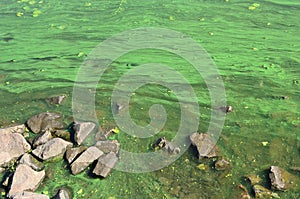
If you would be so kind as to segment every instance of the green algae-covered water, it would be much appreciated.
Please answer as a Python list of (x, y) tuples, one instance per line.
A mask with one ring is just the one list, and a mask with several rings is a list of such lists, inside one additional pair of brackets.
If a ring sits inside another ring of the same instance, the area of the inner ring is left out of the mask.
[[(299, 172), (289, 169), (293, 167), (300, 167), (300, 24), (300, 4), (298, 0), (276, 0), (254, 1), (232, 0), (184, 0), (165, 1), (153, 0), (149, 1), (127, 0), (102, 1), (14, 0), (0, 0), (0, 100), (1, 104), (0, 127), (23, 123), (32, 115), (47, 111), (61, 112), (67, 124), (73, 122), (72, 101), (73, 87), (80, 67), (91, 51), (101, 42), (124, 31), (138, 28), (157, 27), (175, 30), (190, 37), (206, 50), (215, 63), (224, 82), (227, 104), (234, 107), (234, 111), (227, 114), (221, 136), (217, 144), (221, 151), (221, 155), (231, 161), (232, 167), (230, 171), (217, 171), (212, 168), (213, 160), (198, 160), (193, 150), (189, 149), (172, 164), (156, 171), (145, 173), (130, 173), (114, 170), (107, 179), (92, 178), (85, 172), (76, 176), (70, 174), (66, 163), (62, 160), (46, 163), (47, 176), (37, 191), (51, 196), (55, 195), (58, 188), (65, 187), (71, 190), (74, 198), (212, 198), (239, 198), (241, 191), (237, 186), (243, 184), (254, 198), (250, 184), (244, 179), (244, 175), (255, 174), (264, 179), (261, 185), (271, 188), (267, 178), (269, 166), (274, 165), (284, 168), (300, 180)], [(110, 105), (113, 86), (123, 74), (140, 65), (154, 62), (166, 64), (182, 74), (191, 84), (197, 96), (200, 113), (198, 132), (206, 132), (209, 127), (211, 107), (209, 93), (201, 77), (186, 60), (174, 54), (155, 49), (145, 49), (128, 53), (113, 61), (99, 81), (95, 98), (95, 110), (100, 126), (116, 126)], [(151, 104), (163, 104), (168, 115), (168, 120), (160, 133), (150, 138), (140, 139), (121, 131), (112, 138), (119, 141), (122, 149), (140, 152), (148, 152), (152, 150), (150, 146), (158, 137), (165, 136), (171, 140), (178, 128), (180, 115), (180, 108), (170, 89), (157, 85), (146, 85), (136, 90), (130, 101), (130, 111), (133, 121), (140, 125), (147, 125), (149, 121), (148, 111)], [(66, 101), (60, 106), (49, 105), (46, 100), (50, 95), (67, 95)], [(300, 198), (300, 185), (286, 192), (276, 192), (280, 198)]]

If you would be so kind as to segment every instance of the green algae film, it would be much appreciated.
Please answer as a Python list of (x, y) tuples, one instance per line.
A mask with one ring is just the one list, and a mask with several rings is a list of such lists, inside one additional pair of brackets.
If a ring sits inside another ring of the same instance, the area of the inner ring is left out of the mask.
[[(22, 123), (35, 114), (45, 111), (56, 111), (64, 113), (66, 123), (72, 122), (71, 99), (73, 86), (79, 67), (90, 51), (103, 40), (128, 29), (143, 27), (162, 27), (177, 30), (191, 37), (207, 50), (214, 60), (223, 78), (226, 90), (228, 104), (234, 106), (234, 112), (228, 114), (219, 143), (223, 156), (231, 160), (232, 168), (228, 173), (212, 170), (210, 161), (199, 162), (192, 150), (188, 150), (184, 155), (171, 165), (158, 171), (142, 174), (132, 174), (115, 171), (106, 179), (93, 179), (85, 172), (77, 176), (71, 175), (66, 164), (62, 161), (47, 164), (47, 177), (37, 191), (53, 196), (60, 187), (70, 187), (75, 198), (238, 198), (241, 191), (237, 187), (241, 182), (250, 190), (250, 186), (242, 177), (248, 174), (255, 173), (266, 179), (267, 169), (272, 165), (277, 165), (289, 171), (299, 178), (299, 173), (289, 170), (290, 166), (300, 166), (299, 150), (300, 144), (300, 109), (299, 105), (300, 73), (300, 40), (299, 30), (300, 6), (299, 1), (276, 0), (256, 1), (219, 0), (205, 1), (139, 1), (135, 0), (119, 1), (22, 1), (1, 0), (0, 5), (0, 82), (1, 106), (0, 125), (6, 126), (12, 123)], [(98, 85), (96, 97), (96, 112), (100, 125), (115, 125), (111, 114), (109, 97), (118, 78), (135, 66), (154, 61), (170, 65), (184, 75), (193, 86), (197, 95), (201, 113), (199, 131), (203, 132), (207, 130), (210, 118), (210, 101), (208, 92), (202, 79), (186, 61), (173, 55), (157, 51), (146, 50), (127, 54), (115, 61), (105, 73)], [(172, 138), (178, 124), (179, 108), (176, 98), (166, 87), (145, 86), (137, 91), (137, 95), (131, 98), (133, 119), (141, 125), (147, 124), (149, 102), (163, 104), (168, 112), (169, 120), (161, 133), (150, 139), (137, 139), (120, 132), (115, 138), (119, 140), (123, 148), (144, 152), (151, 150), (150, 146), (160, 135)], [(68, 97), (62, 106), (51, 106), (44, 100), (54, 94), (64, 94)], [(276, 192), (282, 198), (299, 198), (299, 188), (285, 192)], [(201, 170), (197, 166), (201, 163), (208, 166), (208, 170)], [(267, 179), (262, 184), (269, 189)]]

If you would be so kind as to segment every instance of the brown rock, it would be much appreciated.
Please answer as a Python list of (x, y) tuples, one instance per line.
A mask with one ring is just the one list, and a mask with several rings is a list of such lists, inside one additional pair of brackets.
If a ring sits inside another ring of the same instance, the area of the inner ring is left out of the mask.
[(36, 171), (38, 171), (42, 170), (44, 166), (42, 162), (40, 162), (31, 155), (32, 154), (25, 153), (21, 158), (19, 161), (20, 164), (25, 164), (29, 166)]
[(203, 157), (207, 157), (209, 158), (218, 156), (219, 149), (218, 148), (213, 140), (208, 134), (202, 133), (193, 133), (190, 137), (190, 139), (192, 143), (192, 145), (196, 146), (196, 147), (198, 154), (199, 159), (202, 159)]
[(15, 171), (11, 181), (10, 188), (8, 194), (9, 197), (13, 196), (24, 191), (33, 191), (37, 188), (44, 178), (45, 174), (45, 171), (42, 171), (38, 172), (33, 170), (32, 168), (25, 164), (21, 164), (19, 165), (18, 165)]
[(2, 133), (0, 133), (0, 166), (7, 166), (7, 164), (11, 161), (16, 159), (31, 149), (31, 146), (30, 145), (21, 134), (17, 133), (11, 133), (9, 129), (8, 131), (2, 131)]
[(35, 147), (43, 144), (47, 142), (51, 139), (53, 138), (53, 137), (50, 131), (48, 130), (44, 131), (46, 132), (42, 132), (37, 135), (33, 141), (33, 147)]
[(95, 145), (96, 147), (105, 153), (114, 152), (114, 153), (118, 153), (119, 149), (120, 149), (120, 145), (118, 141), (116, 140), (106, 140), (104, 141), (98, 141)]
[(115, 166), (118, 160), (118, 159), (117, 155), (113, 152), (111, 152), (107, 154), (102, 156), (98, 159), (97, 163), (93, 171), (94, 174), (98, 176), (100, 176), (106, 178), (111, 171)]
[(87, 149), (88, 148), (84, 146), (80, 146), (80, 147), (73, 148), (69, 148), (66, 150), (65, 157), (70, 165), (81, 153)]
[(94, 132), (96, 125), (95, 123), (91, 122), (75, 122), (73, 126), (74, 134), (74, 139), (78, 145), (82, 144), (87, 137), (92, 133)]
[(214, 164), (215, 169), (220, 171), (222, 170), (226, 170), (231, 169), (231, 165), (229, 161), (223, 158), (221, 159), (216, 161)]
[(70, 142), (68, 142), (60, 138), (54, 138), (52, 139), (46, 143), (37, 147), (37, 148), (32, 151), (33, 154), (37, 157), (43, 160), (45, 160), (58, 156), (63, 155), (68, 147), (72, 147), (74, 145)]
[(57, 96), (54, 96), (49, 98), (50, 105), (51, 104), (55, 104), (59, 105), (62, 104), (62, 103), (66, 97), (67, 96), (61, 95)]
[(62, 121), (62, 117), (61, 114), (55, 113), (43, 112), (45, 113), (41, 113), (30, 118), (26, 123), (27, 125), (33, 133), (39, 133), (48, 130), (52, 131), (56, 129), (60, 129), (64, 128), (64, 125)]
[(35, 192), (23, 191), (25, 192), (18, 193), (11, 198), (14, 199), (49, 199), (49, 196), (43, 194), (33, 193)]
[(271, 166), (269, 175), (271, 182), (271, 188), (274, 190), (278, 190), (283, 191), (293, 187), (297, 184), (296, 181), (297, 180), (294, 176), (283, 169), (277, 166)]
[(250, 175), (244, 176), (250, 181), (251, 185), (259, 184), (262, 180), (258, 175), (252, 174), (248, 174)]
[(93, 147), (90, 147), (79, 156), (70, 166), (71, 166), (71, 170), (74, 175), (76, 175), (81, 172), (85, 169), (93, 162), (100, 157), (103, 153), (103, 152), (96, 147), (95, 146), (91, 146)]

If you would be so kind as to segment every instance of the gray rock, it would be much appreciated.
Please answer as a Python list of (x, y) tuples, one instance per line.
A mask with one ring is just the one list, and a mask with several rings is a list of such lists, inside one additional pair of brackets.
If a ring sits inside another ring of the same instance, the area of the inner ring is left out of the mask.
[(106, 178), (111, 171), (115, 166), (118, 160), (118, 159), (117, 155), (113, 152), (111, 152), (109, 153), (104, 155), (99, 158), (95, 167), (93, 171), (94, 174), (98, 176), (100, 176)]
[(28, 190), (32, 191), (36, 190), (44, 178), (45, 176), (45, 171), (41, 171), (39, 172), (35, 171), (29, 166), (25, 164), (21, 164), (19, 165), (18, 165), (13, 175), (8, 194), (9, 198), (10, 197)]
[(25, 164), (29, 166), (36, 171), (39, 171), (43, 169), (44, 167), (43, 163), (34, 158), (33, 156), (27, 153), (25, 153), (21, 158), (19, 161), (20, 164)]
[(120, 145), (118, 141), (116, 140), (106, 140), (104, 141), (98, 141), (95, 145), (96, 147), (105, 153), (114, 152), (114, 153), (118, 153), (119, 149), (120, 149)]
[(33, 147), (36, 147), (43, 144), (47, 142), (51, 139), (53, 138), (53, 137), (50, 131), (48, 130), (44, 131), (46, 132), (42, 132), (37, 135), (33, 141)]
[(74, 139), (78, 145), (82, 144), (87, 137), (92, 133), (94, 132), (96, 125), (95, 123), (91, 122), (75, 122), (73, 126), (74, 134)]
[(35, 156), (43, 160), (45, 160), (58, 156), (63, 155), (68, 147), (72, 147), (74, 145), (70, 142), (68, 142), (60, 138), (54, 138), (42, 145), (40, 145), (35, 149), (32, 152)]
[(43, 112), (45, 113), (41, 113), (32, 117), (28, 120), (26, 121), (27, 125), (33, 133), (39, 133), (43, 131), (49, 130), (51, 131), (56, 129), (60, 129), (64, 128), (64, 125), (62, 121), (62, 117), (61, 114), (55, 113)]
[(73, 148), (69, 148), (66, 150), (65, 157), (70, 165), (81, 153), (87, 149), (88, 148), (84, 146), (80, 146), (80, 147)]
[(0, 173), (4, 172), (5, 170), (5, 168), (0, 167)]
[(114, 132), (115, 127), (112, 127), (111, 126), (107, 127), (103, 128), (104, 127), (99, 128), (98, 132), (96, 133), (95, 137), (97, 141), (101, 140), (103, 141), (108, 139), (110, 135), (112, 135)]
[(95, 146), (91, 146), (93, 147), (90, 147), (86, 150), (70, 165), (72, 173), (75, 175), (76, 175), (81, 172), (85, 169), (92, 163), (97, 159), (104, 153), (96, 147)]
[(67, 191), (63, 189), (59, 189), (58, 193), (52, 198), (55, 199), (70, 199), (70, 195), (69, 195), (68, 191)]
[(50, 105), (51, 104), (55, 104), (59, 105), (62, 104), (62, 103), (66, 97), (67, 96), (61, 95), (57, 96), (54, 96), (49, 98)]
[(16, 194), (12, 197), (10, 198), (13, 199), (49, 199), (49, 196), (43, 194), (33, 193), (35, 192), (23, 191), (25, 192), (21, 192)]
[(213, 140), (208, 134), (202, 133), (193, 133), (190, 137), (192, 144), (193, 145), (196, 147), (198, 154), (199, 159), (202, 159), (203, 157), (207, 157), (209, 158), (218, 156), (219, 149), (218, 148), (213, 141)]
[(71, 140), (70, 136), (70, 132), (69, 132), (65, 130), (56, 130), (54, 133), (55, 136), (58, 137), (59, 137), (65, 140), (70, 141)]
[(12, 133), (9, 131), (2, 131), (4, 132), (0, 133), (0, 166), (7, 166), (8, 163), (16, 159), (31, 149), (31, 147), (30, 145), (21, 134), (17, 133)]
[(19, 125), (18, 125), (5, 128), (1, 128), (0, 130), (0, 134), (3, 133), (18, 133), (23, 134), (25, 132), (26, 126), (23, 124)]
[(162, 149), (163, 150), (167, 152), (172, 155), (172, 154), (176, 154), (180, 153), (180, 149), (179, 147), (175, 147), (172, 143), (173, 142), (167, 141), (165, 137), (162, 137), (158, 139), (153, 145), (154, 150)]
[(283, 169), (277, 166), (271, 166), (270, 170), (269, 177), (271, 181), (271, 189), (276, 190), (284, 191), (288, 189), (293, 188), (296, 186), (298, 179), (297, 181), (297, 177), (289, 173)]

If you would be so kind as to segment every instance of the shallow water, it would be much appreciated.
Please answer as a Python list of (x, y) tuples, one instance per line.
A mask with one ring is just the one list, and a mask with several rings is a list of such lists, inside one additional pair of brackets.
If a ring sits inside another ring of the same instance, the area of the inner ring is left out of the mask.
[[(300, 146), (300, 94), (300, 33), (300, 5), (298, 0), (235, 1), (207, 0), (171, 1), (80, 1), (19, 1), (1, 0), (0, 5), (0, 80), (1, 106), (0, 125), (4, 127), (16, 123), (23, 123), (34, 114), (46, 111), (55, 111), (63, 113), (67, 124), (72, 122), (72, 92), (78, 71), (87, 56), (100, 42), (123, 31), (143, 27), (157, 27), (173, 29), (189, 36), (205, 49), (213, 59), (223, 79), (226, 91), (226, 103), (234, 107), (234, 112), (227, 114), (222, 134), (218, 142), (223, 156), (231, 160), (232, 168), (229, 172), (203, 171), (196, 167), (201, 162), (195, 158), (195, 153), (190, 149), (168, 167), (150, 173), (136, 174), (115, 171), (106, 179), (91, 179), (85, 172), (77, 176), (70, 175), (63, 161), (47, 164), (47, 177), (37, 191), (53, 196), (58, 188), (66, 186), (71, 188), (75, 198), (229, 198), (237, 198), (241, 191), (236, 187), (241, 183), (251, 188), (242, 176), (252, 173), (258, 174), (262, 177), (266, 176), (267, 170), (271, 165), (279, 165), (299, 177), (299, 173), (290, 171), (289, 166), (300, 166), (299, 150)], [(116, 125), (111, 113), (110, 100), (113, 86), (122, 75), (142, 64), (154, 62), (166, 64), (181, 73), (192, 85), (197, 96), (200, 110), (199, 132), (206, 132), (209, 124), (211, 107), (209, 94), (204, 81), (187, 61), (173, 54), (157, 50), (139, 50), (127, 54), (114, 61), (103, 75), (98, 85), (96, 95), (96, 113), (100, 126)], [(147, 139), (137, 139), (121, 131), (116, 137), (120, 142), (122, 149), (143, 152), (151, 151), (150, 146), (158, 137), (165, 136), (171, 140), (177, 130), (180, 113), (179, 105), (175, 95), (168, 88), (152, 85), (148, 85), (138, 89), (131, 99), (130, 110), (134, 121), (141, 126), (149, 123), (148, 109), (154, 103), (163, 104), (168, 114), (168, 120), (161, 133)], [(62, 106), (50, 106), (46, 101), (49, 96), (63, 94), (68, 97)], [(277, 192), (281, 198), (300, 198), (300, 186), (296, 189), (285, 192)], [(248, 8), (255, 3), (260, 3), (258, 7), (252, 10)], [(208, 166), (213, 161), (204, 161)], [(267, 146), (263, 146), (261, 142), (268, 142)], [(289, 97), (283, 101), (282, 96)], [(263, 185), (268, 186), (266, 180)]]

